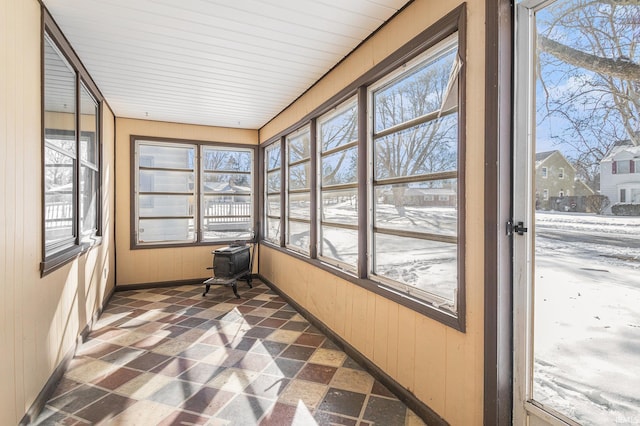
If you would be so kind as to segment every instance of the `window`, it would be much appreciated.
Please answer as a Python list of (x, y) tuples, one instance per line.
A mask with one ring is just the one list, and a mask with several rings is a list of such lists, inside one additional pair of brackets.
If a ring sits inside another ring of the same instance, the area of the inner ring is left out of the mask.
[(560, 167), (559, 169), (558, 178), (560, 179), (564, 179), (565, 174), (564, 173), (564, 168)]
[(548, 176), (548, 168), (546, 167), (542, 167), (541, 170), (541, 174), (542, 178), (547, 178)]
[(458, 172), (462, 151), (459, 143), (458, 90), (457, 85), (459, 67), (457, 33), (403, 67), (401, 71), (393, 74), (370, 88), (372, 153), (371, 223), (373, 232), (370, 243), (370, 277), (385, 287), (416, 297), (455, 314), (457, 310), (457, 295), (463, 283), (458, 243), (464, 221), (460, 214), (460, 209), (464, 202), (443, 203), (446, 197), (438, 195), (438, 205), (420, 202), (411, 202), (412, 194), (422, 191), (437, 193), (464, 194)]
[(276, 142), (265, 148), (265, 156), (264, 154), (265, 167), (265, 239), (275, 244), (280, 245), (281, 209), (281, 192), (282, 188), (281, 167), (281, 146), (280, 142)]
[(101, 184), (99, 115), (101, 99), (96, 88), (90, 84), (88, 75), (47, 14), (45, 14), (45, 25), (43, 49), (44, 94), (43, 99), (43, 183), (44, 192), (43, 215), (43, 259), (40, 272), (44, 275), (74, 258), (78, 253), (99, 241), (100, 230), (100, 190)]
[(311, 180), (311, 171), (310, 128), (307, 126), (286, 137), (287, 161), (287, 224), (286, 247), (309, 255), (310, 246)]
[(253, 149), (182, 142), (169, 142), (160, 140), (136, 139), (134, 145), (135, 172), (133, 177), (135, 200), (133, 220), (134, 246), (151, 246), (160, 245), (228, 242), (238, 240), (249, 240), (253, 238)]
[(318, 239), (318, 256), (327, 262), (355, 272), (358, 259), (358, 181), (357, 177), (358, 167), (358, 138), (357, 101), (351, 100), (318, 119), (317, 131), (318, 135), (319, 165), (318, 169), (320, 188), (319, 202), (320, 210), (320, 219)]
[(543, 192), (543, 200), (548, 200), (549, 198), (549, 193), (548, 189), (544, 189)]
[(560, 198), (564, 198), (565, 194), (563, 190), (560, 190), (558, 194), (559, 199)]
[(623, 160), (619, 161), (613, 161), (612, 166), (613, 174), (626, 174), (631, 173), (631, 162), (634, 160)]
[(626, 201), (626, 189), (622, 188), (619, 192), (619, 202), (621, 203), (625, 203)]

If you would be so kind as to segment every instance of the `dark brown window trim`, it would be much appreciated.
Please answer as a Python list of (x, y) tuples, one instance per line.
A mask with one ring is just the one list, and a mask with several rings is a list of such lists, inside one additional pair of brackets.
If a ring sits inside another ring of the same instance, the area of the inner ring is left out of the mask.
[[(144, 243), (140, 244), (135, 242), (135, 201), (136, 195), (134, 191), (135, 173), (135, 145), (136, 141), (162, 142), (197, 146), (197, 155), (199, 155), (200, 146), (223, 147), (253, 150), (253, 167), (252, 172), (254, 176), (253, 182), (254, 188), (253, 208), (254, 214), (253, 227), (254, 231), (252, 239), (247, 242), (254, 243), (258, 240), (258, 220), (259, 214), (258, 205), (258, 193), (259, 177), (255, 176), (257, 156), (259, 148), (255, 145), (225, 142), (206, 141), (193, 139), (188, 139), (155, 137), (139, 135), (130, 135), (130, 220), (129, 222), (130, 250), (146, 250), (153, 249), (174, 248), (229, 245), (238, 241), (237, 239), (216, 241), (199, 241), (200, 237), (198, 234), (195, 242), (165, 243)], [(196, 185), (200, 186), (200, 169), (195, 169)], [(194, 219), (198, 223), (199, 217)]]
[(487, 425), (506, 426), (512, 424), (513, 386), (513, 347), (512, 338), (513, 306), (512, 297), (511, 244), (503, 226), (511, 216), (511, 164), (512, 125), (513, 25), (513, 2), (508, 0), (486, 1), (485, 50), (485, 131), (484, 216), (485, 220), (484, 247), (484, 400), (483, 422)]
[[(382, 78), (399, 67), (415, 58), (454, 33), (458, 32), (458, 53), (462, 60), (462, 65), (459, 74), (458, 130), (459, 144), (458, 169), (456, 175), (460, 194), (465, 194), (466, 142), (466, 50), (467, 43), (466, 18), (466, 4), (463, 3), (403, 46), (356, 80), (294, 124), (288, 127), (260, 145), (262, 149), (280, 140), (282, 144), (288, 135), (310, 123), (355, 95), (358, 99), (358, 142), (359, 150), (358, 176), (360, 182), (367, 182), (368, 177), (367, 172), (368, 126), (366, 112), (368, 101), (367, 86)], [(359, 232), (358, 278), (327, 263), (299, 253), (281, 244), (280, 248), (266, 240), (260, 242), (269, 247), (297, 258), (389, 299), (462, 332), (466, 330), (466, 287), (465, 266), (466, 236), (464, 223), (466, 214), (464, 201), (458, 204), (458, 225), (457, 244), (458, 274), (457, 315), (452, 314), (428, 303), (392, 289), (367, 278), (369, 273), (368, 268), (367, 238), (369, 233), (366, 209), (359, 209), (359, 229), (367, 231)], [(359, 185), (358, 195), (360, 200), (367, 200), (369, 196), (367, 185)], [(450, 173), (445, 172), (434, 177), (450, 177)], [(286, 212), (281, 219), (284, 223)], [(315, 159), (318, 153), (312, 152)]]
[[(46, 8), (41, 4), (40, 38), (41, 42), (40, 49), (41, 109), (41, 157), (44, 158), (46, 128), (45, 123), (44, 105), (45, 99), (45, 36), (47, 35), (74, 70), (76, 74), (75, 85), (77, 110), (79, 111), (82, 87), (93, 97), (97, 105), (96, 122), (98, 181), (96, 185), (96, 198), (102, 201), (103, 183), (103, 124), (102, 115), (105, 102), (104, 98), (97, 86), (80, 60), (77, 54)], [(79, 219), (80, 210), (79, 201), (79, 191), (76, 191), (74, 203), (74, 219), (75, 237), (69, 239), (69, 246), (61, 250), (48, 255), (45, 239), (45, 224), (43, 219), (41, 225), (42, 245), (41, 250), (40, 275), (43, 277), (67, 264), (94, 247), (102, 244), (102, 236), (104, 231), (102, 202), (98, 202), (96, 214), (97, 229), (95, 234), (89, 237), (81, 235)], [(41, 164), (42, 179), (41, 184), (41, 204), (45, 209), (44, 160)], [(75, 122), (76, 130), (76, 138), (81, 138), (80, 114), (76, 113)], [(80, 161), (73, 179), (79, 186)]]

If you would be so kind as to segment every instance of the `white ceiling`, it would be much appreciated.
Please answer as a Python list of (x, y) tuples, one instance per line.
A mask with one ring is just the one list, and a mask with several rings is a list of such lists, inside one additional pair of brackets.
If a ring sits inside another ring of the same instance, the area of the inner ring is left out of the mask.
[(410, 0), (44, 0), (45, 5), (70, 42), (116, 115), (122, 117), (218, 126), (258, 129), (290, 104)]

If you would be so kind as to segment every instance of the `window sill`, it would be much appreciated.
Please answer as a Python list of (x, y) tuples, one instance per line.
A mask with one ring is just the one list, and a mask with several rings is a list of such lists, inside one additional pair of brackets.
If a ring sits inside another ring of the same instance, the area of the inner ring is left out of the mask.
[(79, 245), (75, 245), (54, 254), (44, 259), (40, 264), (41, 277), (43, 277), (67, 264), (75, 259), (79, 256), (87, 252), (92, 248), (102, 244), (102, 236), (96, 236), (85, 240)]

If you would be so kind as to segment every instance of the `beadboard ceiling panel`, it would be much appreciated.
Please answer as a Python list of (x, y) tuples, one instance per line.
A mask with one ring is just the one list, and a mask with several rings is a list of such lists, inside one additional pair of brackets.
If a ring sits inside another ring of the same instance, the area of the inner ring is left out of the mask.
[(411, 0), (76, 0), (43, 0), (45, 5), (77, 53), (117, 116), (121, 117), (238, 128), (258, 129), (302, 94), (365, 39)]

